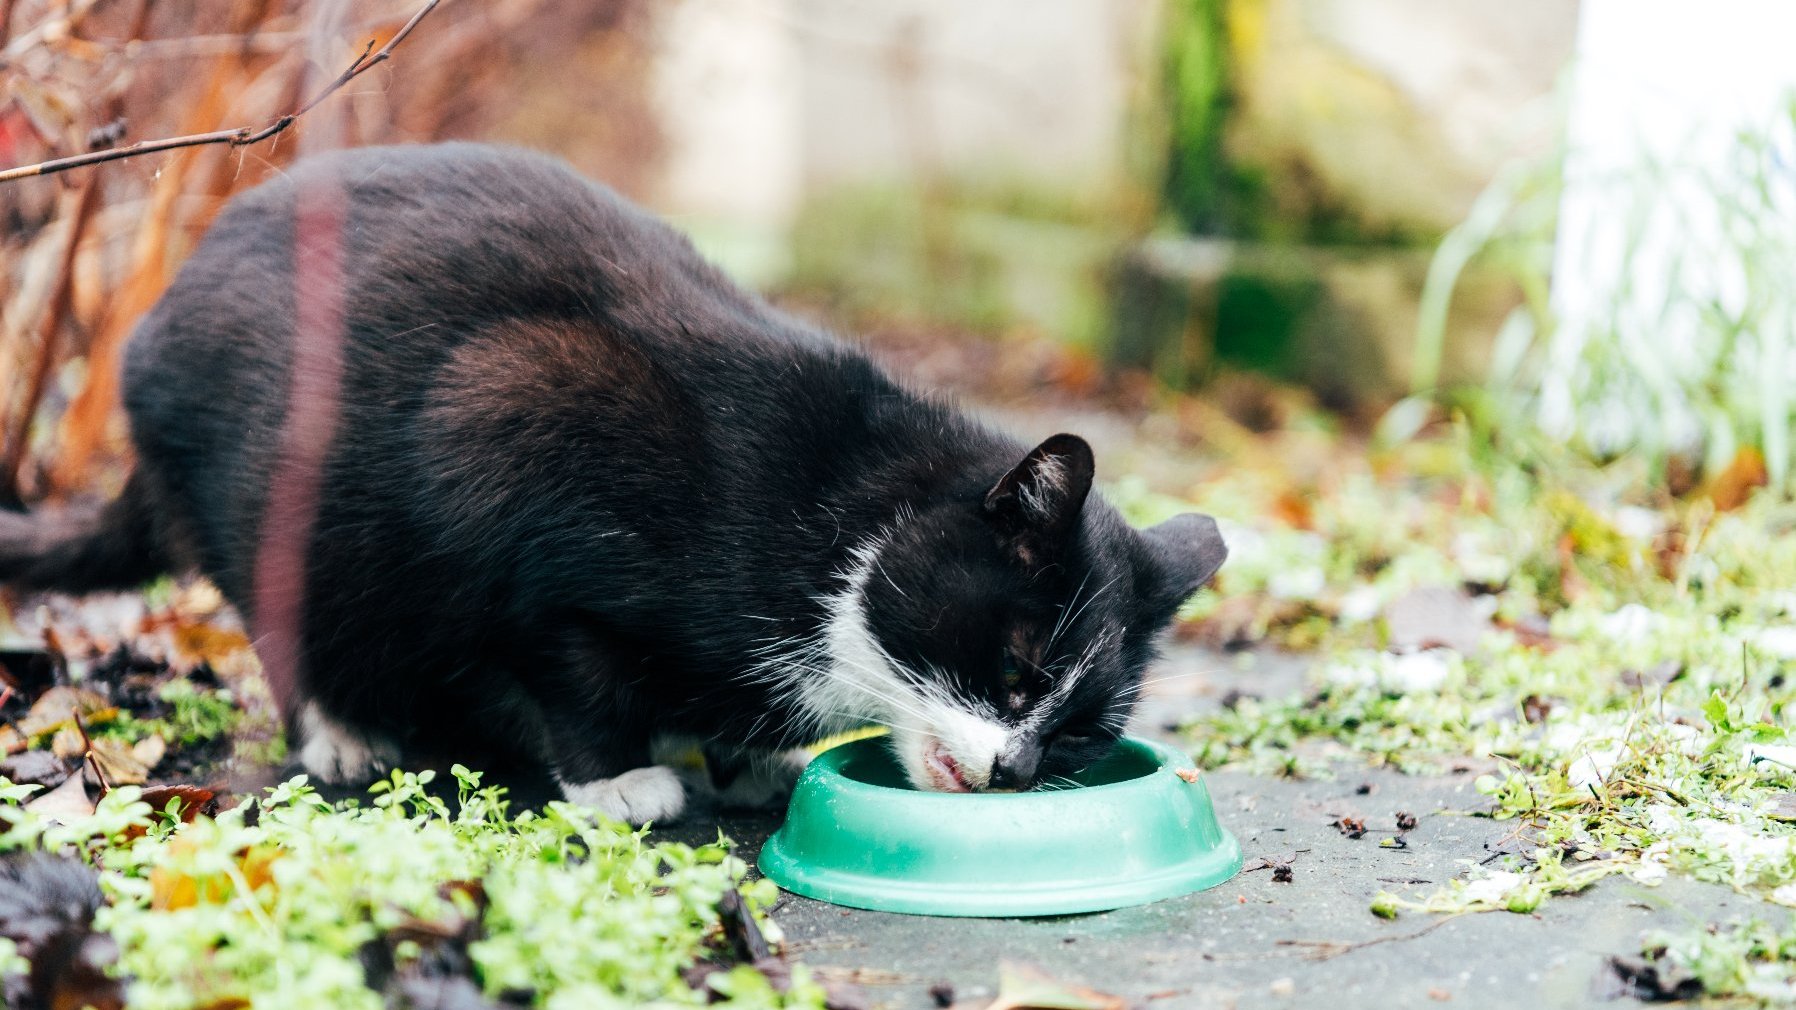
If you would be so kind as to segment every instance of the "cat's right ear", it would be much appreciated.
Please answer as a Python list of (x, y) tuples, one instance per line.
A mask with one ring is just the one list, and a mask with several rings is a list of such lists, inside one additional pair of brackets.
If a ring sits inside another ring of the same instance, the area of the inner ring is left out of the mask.
[(1029, 567), (1050, 563), (1076, 527), (1082, 508), (1091, 488), (1095, 466), (1091, 448), (1081, 437), (1060, 433), (1048, 438), (996, 482), (982, 501), (982, 512), (1005, 546)]
[(1215, 520), (1207, 515), (1188, 512), (1138, 532), (1145, 551), (1144, 561), (1148, 578), (1146, 594), (1151, 605), (1168, 613), (1174, 611), (1188, 598), (1211, 579), (1227, 558), (1228, 550)]

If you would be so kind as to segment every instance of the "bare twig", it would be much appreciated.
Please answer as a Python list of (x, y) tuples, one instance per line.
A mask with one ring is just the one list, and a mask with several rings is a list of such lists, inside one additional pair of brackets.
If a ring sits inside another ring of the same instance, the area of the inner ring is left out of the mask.
[(125, 147), (93, 152), (0, 171), (0, 183), (39, 176), (131, 157), (196, 146), (222, 144), (237, 147), (255, 144), (277, 135), (287, 129), (299, 118), (363, 73), (388, 59), (393, 49), (409, 35), (427, 14), (438, 6), (441, 0), (429, 0), (377, 51), (373, 51), (374, 41), (370, 40), (357, 60), (326, 87), (294, 111), (259, 129), (244, 127), (152, 141), (142, 141)]
[(78, 707), (71, 707), (71, 717), (83, 743), (83, 761), (92, 771), (101, 790), (101, 799), (110, 792), (112, 788), (94, 751), (92, 741), (82, 721)]
[(1406, 934), (1388, 935), (1357, 942), (1318, 940), (1278, 940), (1276, 946), (1294, 948), (1304, 951), (1306, 959), (1318, 961), (1328, 960), (1358, 950), (1387, 943), (1402, 942), (1419, 938), (1452, 921), (1465, 913), (1455, 913), (1444, 917), (1418, 930)]

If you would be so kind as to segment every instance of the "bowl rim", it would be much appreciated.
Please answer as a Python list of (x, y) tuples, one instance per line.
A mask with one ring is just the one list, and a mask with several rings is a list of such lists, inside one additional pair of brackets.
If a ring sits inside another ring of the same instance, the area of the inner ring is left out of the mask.
[(859, 754), (888, 747), (887, 736), (882, 735), (852, 740), (830, 748), (812, 759), (805, 774), (820, 780), (822, 784), (842, 794), (859, 793), (889, 798), (903, 796), (907, 802), (964, 804), (970, 802), (1063, 802), (1069, 797), (1153, 789), (1154, 780), (1164, 775), (1175, 775), (1179, 768), (1198, 770), (1189, 756), (1167, 745), (1143, 737), (1123, 736), (1117, 741), (1116, 748), (1104, 760), (1122, 750), (1137, 752), (1147, 757), (1154, 767), (1144, 774), (1104, 784), (1049, 790), (1034, 789), (1014, 792), (955, 793), (877, 784), (847, 775), (841, 767)]
[[(945, 793), (871, 783), (842, 773), (841, 767), (858, 756), (882, 752), (887, 742), (871, 737), (843, 743), (819, 755), (801, 778), (785, 820), (764, 842), (755, 861), (760, 871), (789, 892), (840, 905), (896, 913), (954, 917), (1005, 918), (1083, 914), (1159, 901), (1218, 886), (1236, 876), (1244, 859), (1239, 842), (1216, 818), (1205, 780), (1175, 775), (1178, 769), (1196, 767), (1187, 754), (1154, 740), (1126, 736), (1118, 743), (1153, 762), (1152, 770), (1132, 778), (1087, 787), (1015, 793)], [(813, 819), (838, 803), (881, 810), (908, 820), (965, 817), (981, 820), (996, 813), (1055, 822), (1088, 804), (1128, 810), (1159, 808), (1171, 790), (1193, 790), (1199, 796), (1197, 816), (1209, 822), (1216, 838), (1176, 860), (1117, 877), (1017, 880), (1006, 878), (987, 883), (911, 878), (824, 859), (814, 862), (800, 857), (806, 837), (822, 823)], [(803, 829), (794, 825), (798, 792), (810, 795)]]

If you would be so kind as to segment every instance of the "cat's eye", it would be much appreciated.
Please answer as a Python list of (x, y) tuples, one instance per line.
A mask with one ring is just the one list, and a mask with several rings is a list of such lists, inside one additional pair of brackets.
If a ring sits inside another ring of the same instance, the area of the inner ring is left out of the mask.
[(1089, 725), (1062, 727), (1054, 735), (1057, 742), (1074, 747), (1083, 747), (1102, 743), (1110, 735), (1101, 728)]
[(1002, 675), (1005, 686), (1010, 689), (1015, 689), (1020, 685), (1022, 677), (1022, 671), (1016, 658), (1008, 648), (1002, 651)]

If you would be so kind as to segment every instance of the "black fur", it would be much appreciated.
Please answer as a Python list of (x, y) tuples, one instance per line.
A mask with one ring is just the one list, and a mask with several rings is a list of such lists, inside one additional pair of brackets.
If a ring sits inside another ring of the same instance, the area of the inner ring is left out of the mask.
[(340, 407), (305, 574), (304, 693), (341, 721), (374, 733), (426, 737), (436, 751), (473, 736), (551, 763), (566, 782), (597, 780), (648, 764), (651, 738), (673, 732), (713, 741), (715, 751), (794, 746), (820, 722), (802, 717), (768, 661), (780, 644), (814, 641), (859, 547), (886, 538), (865, 591), (867, 622), (896, 661), (1016, 720), (1029, 713), (1076, 660), (1088, 664), (1083, 680), (994, 771), (990, 785), (1023, 784), (1093, 759), (1121, 732), (1156, 634), (1226, 553), (1210, 520), (1190, 516), (1139, 535), (1091, 490), (1091, 451), (1075, 436), (1055, 436), (1033, 452), (936, 400), (904, 390), (861, 354), (739, 290), (664, 224), (547, 158), (480, 145), (364, 149), (317, 158), (232, 201), (130, 342), (123, 383), (138, 466), (127, 493), (95, 524), (52, 531), (52, 519), (0, 517), (0, 579), (78, 591), (138, 581), (167, 568), (197, 567), (255, 624), (252, 593), (263, 512), (281, 443), (295, 323), (295, 193), (339, 192), (344, 203), (345, 354)]

